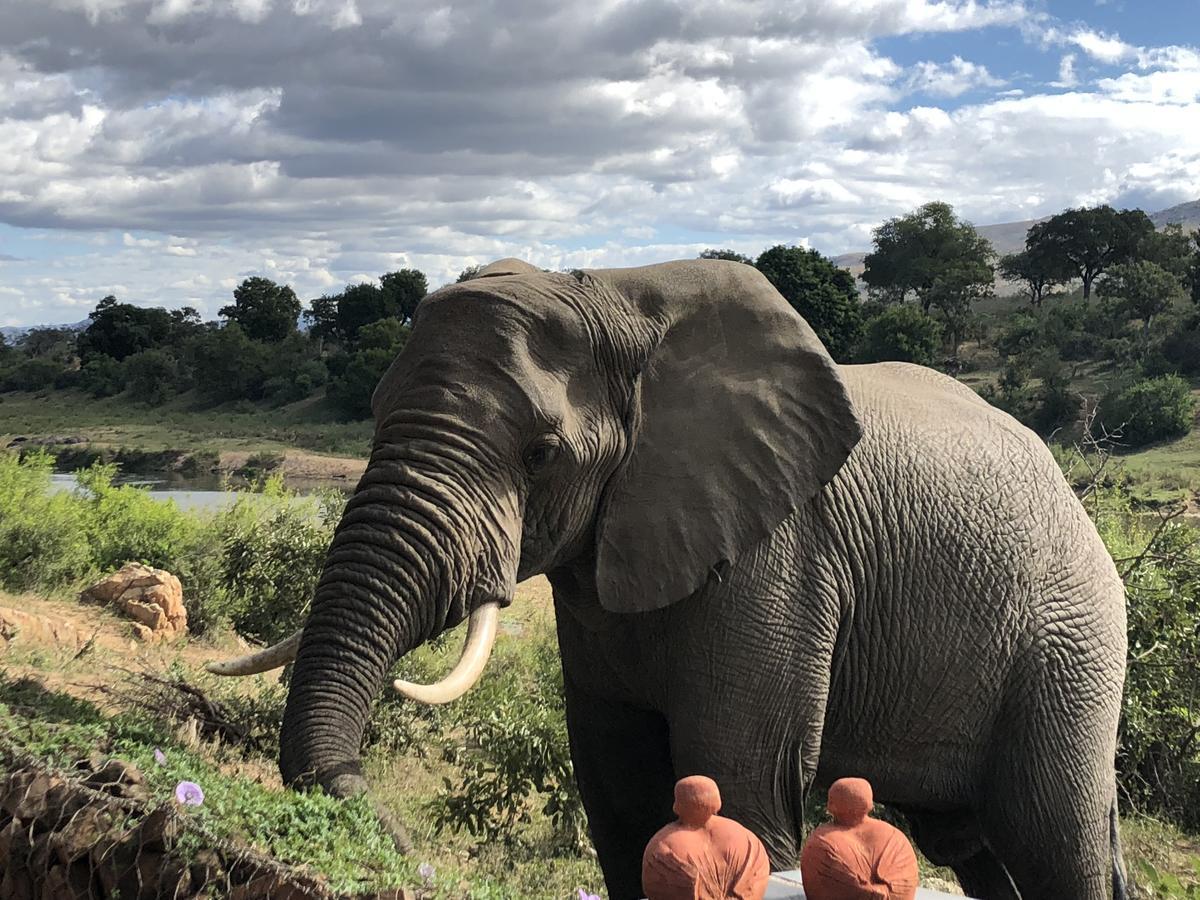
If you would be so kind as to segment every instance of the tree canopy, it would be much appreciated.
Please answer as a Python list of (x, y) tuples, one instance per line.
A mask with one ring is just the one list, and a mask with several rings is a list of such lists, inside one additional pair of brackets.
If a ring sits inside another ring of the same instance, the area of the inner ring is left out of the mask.
[(1082, 281), (1084, 300), (1090, 299), (1094, 280), (1111, 266), (1134, 258), (1144, 240), (1154, 232), (1154, 225), (1142, 210), (1116, 210), (1107, 204), (1091, 208), (1069, 209), (1031, 227), (1026, 238), (1026, 250), (1041, 254), (1067, 268)]
[(797, 312), (804, 317), (833, 357), (840, 361), (848, 360), (862, 332), (863, 321), (860, 301), (853, 277), (849, 271), (838, 267), (815, 250), (778, 245), (764, 251), (754, 264)]
[(99, 355), (108, 356), (118, 361), (166, 342), (177, 324), (187, 320), (183, 310), (170, 313), (162, 308), (146, 308), (119, 302), (115, 296), (109, 295), (101, 299), (89, 316), (90, 323), (79, 336), (77, 343), (78, 353), (84, 362)]
[(865, 257), (862, 278), (874, 296), (886, 302), (898, 302), (913, 294), (925, 313), (934, 307), (953, 308), (990, 293), (994, 277), (992, 246), (972, 225), (958, 218), (950, 205), (942, 202), (930, 202), (907, 215), (888, 220), (875, 231), (873, 237), (874, 250)]
[(220, 309), (219, 314), (232, 322), (236, 322), (249, 339), (269, 343), (281, 341), (296, 330), (301, 305), (291, 286), (279, 285), (267, 278), (255, 276), (243, 280), (234, 291), (234, 303)]
[(699, 258), (703, 259), (718, 260), (725, 260), (739, 262), (749, 265), (754, 265), (754, 260), (747, 256), (731, 249), (706, 249), (699, 254)]
[(1009, 281), (1023, 284), (1034, 306), (1041, 307), (1047, 290), (1054, 286), (1063, 284), (1070, 280), (1074, 273), (1072, 268), (1062, 260), (1047, 252), (1044, 247), (1025, 250), (1000, 257), (997, 268), (1001, 276)]

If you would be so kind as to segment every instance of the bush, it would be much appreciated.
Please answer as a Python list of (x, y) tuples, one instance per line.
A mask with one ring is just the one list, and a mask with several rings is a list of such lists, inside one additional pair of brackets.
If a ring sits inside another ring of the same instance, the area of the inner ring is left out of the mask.
[(180, 375), (178, 363), (173, 356), (161, 349), (149, 349), (131, 355), (124, 361), (126, 386), (135, 399), (152, 406), (160, 405), (174, 395), (177, 391), (177, 385)]
[(862, 362), (875, 362), (892, 360), (916, 363), (922, 365), (932, 365), (937, 355), (941, 339), (941, 324), (914, 305), (898, 304), (886, 308), (867, 323), (858, 356)]
[(1133, 512), (1125, 495), (1107, 490), (1092, 504), (1099, 531), (1122, 573), (1127, 593), (1129, 656), (1117, 759), (1118, 777), (1124, 805), (1165, 816), (1183, 828), (1200, 828), (1200, 708), (1195, 701), (1200, 695), (1200, 577), (1200, 529), (1176, 523), (1159, 524)]
[(1182, 323), (1164, 339), (1161, 350), (1162, 355), (1179, 373), (1191, 375), (1200, 374), (1200, 317)]
[(77, 499), (65, 492), (50, 493), (50, 477), (54, 460), (44, 451), (28, 454), (22, 461), (13, 453), (0, 453), (0, 584), (10, 590), (50, 589), (75, 582), (95, 570), (87, 531), (77, 512)]
[(1103, 399), (1100, 403), (1098, 417), (1105, 430), (1111, 434), (1120, 431), (1123, 444), (1130, 447), (1139, 447), (1151, 442), (1184, 436), (1190, 431), (1195, 421), (1196, 407), (1189, 384), (1176, 374), (1140, 380), (1122, 390)]
[(125, 370), (121, 363), (112, 357), (104, 355), (96, 355), (83, 365), (80, 371), (79, 387), (96, 398), (118, 395), (125, 389)]
[(328, 390), (328, 397), (344, 415), (353, 418), (368, 418), (371, 414), (371, 398), (376, 387), (396, 356), (389, 350), (372, 348), (352, 354), (342, 375), (332, 380)]
[(1022, 310), (1012, 315), (1005, 323), (995, 340), (995, 347), (1002, 356), (1015, 356), (1040, 346), (1042, 342), (1042, 322), (1039, 316), (1030, 311)]
[(33, 358), (25, 360), (9, 371), (0, 387), (3, 391), (37, 391), (52, 387), (63, 368), (62, 363), (46, 358)]
[(499, 647), (484, 680), (454, 707), (456, 740), (447, 747), (447, 757), (459, 766), (459, 779), (447, 783), (432, 805), (438, 826), (467, 831), (490, 842), (501, 842), (510, 846), (520, 841), (520, 826), (528, 824), (536, 803), (552, 824), (552, 849), (580, 853), (586, 844), (584, 812), (573, 775), (566, 729), (561, 669), (555, 636), (548, 623), (518, 646)]

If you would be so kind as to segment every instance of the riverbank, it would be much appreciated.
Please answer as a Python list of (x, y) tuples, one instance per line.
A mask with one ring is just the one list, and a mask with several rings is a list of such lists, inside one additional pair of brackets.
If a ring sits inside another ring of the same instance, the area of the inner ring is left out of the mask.
[(217, 476), (253, 478), (278, 471), (289, 485), (299, 487), (320, 483), (353, 485), (362, 473), (369, 452), (372, 429), (371, 421), (344, 422), (318, 397), (279, 408), (242, 402), (206, 408), (188, 394), (153, 409), (122, 397), (95, 399), (74, 390), (36, 393), (9, 393), (0, 395), (0, 446), (15, 449), (43, 446), (60, 460), (60, 468), (75, 469), (98, 459), (117, 462), (124, 471), (177, 473), (188, 477)]

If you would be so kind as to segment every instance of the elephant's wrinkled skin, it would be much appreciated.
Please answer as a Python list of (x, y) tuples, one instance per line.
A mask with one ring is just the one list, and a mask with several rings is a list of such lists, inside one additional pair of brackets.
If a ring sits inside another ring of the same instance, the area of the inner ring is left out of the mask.
[(969, 895), (1064, 900), (1099, 900), (1121, 881), (1115, 835), (1114, 748), (1125, 660), (1125, 614), (1121, 582), (1096, 532), (1036, 436), (948, 377), (908, 364), (835, 367), (806, 325), (753, 268), (711, 260), (556, 276), (508, 259), (485, 269), (483, 278), (440, 290), (422, 303), (411, 339), (375, 393), (376, 435), (372, 459), (338, 529), (299, 649), (281, 736), (283, 776), (292, 783), (314, 778), (340, 794), (362, 788), (358, 748), (368, 708), (393, 660), (489, 601), (510, 602), (515, 581), (545, 571), (553, 583), (573, 760), (611, 898), (640, 897), (639, 868), (645, 841), (670, 819), (675, 778), (698, 772), (717, 779), (726, 813), (760, 835), (776, 868), (796, 865), (805, 787), (845, 776), (867, 777), (879, 798), (909, 815), (917, 843), (932, 860), (953, 866)]

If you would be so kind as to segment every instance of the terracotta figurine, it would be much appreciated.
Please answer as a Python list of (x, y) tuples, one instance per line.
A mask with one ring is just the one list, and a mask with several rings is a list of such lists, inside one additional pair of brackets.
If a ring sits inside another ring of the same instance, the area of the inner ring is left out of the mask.
[(874, 804), (871, 785), (862, 778), (842, 778), (829, 788), (827, 808), (834, 822), (817, 827), (805, 845), (801, 857), (801, 874), (807, 900), (913, 900), (918, 886), (918, 867), (914, 852), (905, 836), (894, 826), (868, 816)]
[(679, 820), (659, 830), (649, 842), (644, 853), (642, 867), (643, 889), (648, 900), (761, 900), (765, 892), (770, 870), (767, 854), (761, 842), (752, 832), (733, 820), (716, 815), (722, 804), (717, 784), (706, 776), (689, 776), (678, 781), (675, 787), (674, 811)]

